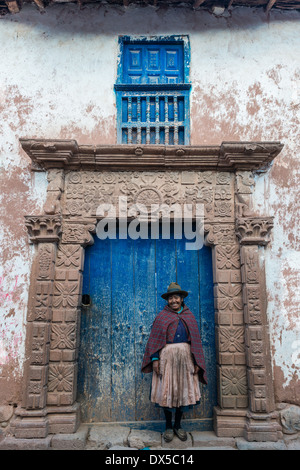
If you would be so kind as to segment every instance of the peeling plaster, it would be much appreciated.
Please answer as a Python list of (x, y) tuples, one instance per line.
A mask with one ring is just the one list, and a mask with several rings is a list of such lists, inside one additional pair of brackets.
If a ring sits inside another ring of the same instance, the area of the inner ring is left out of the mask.
[(277, 398), (296, 400), (299, 383), (299, 272), (300, 258), (299, 219), (300, 89), (300, 34), (299, 12), (272, 10), (268, 19), (262, 9), (233, 8), (229, 16), (217, 17), (206, 11), (193, 11), (186, 9), (108, 7), (104, 5), (85, 6), (79, 11), (77, 5), (50, 5), (42, 16), (34, 6), (25, 4), (18, 15), (1, 18), (0, 120), (0, 144), (1, 215), (0, 232), (0, 274), (6, 292), (11, 292), (18, 276), (17, 292), (8, 303), (0, 305), (0, 385), (5, 382), (0, 401), (18, 395), (18, 381), (22, 374), (24, 359), (25, 329), (29, 279), (34, 249), (29, 243), (24, 224), (24, 214), (39, 214), (45, 201), (47, 182), (45, 173), (31, 173), (29, 159), (20, 148), (19, 137), (75, 139), (81, 144), (116, 144), (116, 114), (114, 86), (117, 75), (118, 35), (166, 35), (189, 34), (191, 49), (190, 79), (192, 84), (191, 101), (191, 145), (218, 144), (227, 140), (280, 140), (286, 145), (267, 173), (256, 177), (254, 200), (256, 213), (275, 215), (271, 244), (265, 248), (270, 333)]

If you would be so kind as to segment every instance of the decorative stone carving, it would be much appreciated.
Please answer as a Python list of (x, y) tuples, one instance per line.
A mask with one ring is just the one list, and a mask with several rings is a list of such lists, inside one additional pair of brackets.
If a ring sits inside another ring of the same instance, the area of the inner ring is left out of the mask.
[(241, 353), (245, 351), (244, 340), (244, 328), (240, 327), (220, 327), (220, 338), (219, 349), (221, 353), (229, 353), (231, 354), (237, 352)]
[(33, 243), (46, 242), (58, 242), (61, 229), (61, 217), (58, 215), (50, 215), (46, 216), (25, 216), (25, 224), (27, 228), (29, 233), (30, 239)]
[(63, 189), (64, 175), (62, 170), (49, 170), (47, 178), (49, 183), (47, 190), (47, 198), (46, 202), (44, 206), (44, 212), (47, 214), (54, 214), (61, 213), (60, 203), (61, 193)]
[(59, 325), (53, 324), (52, 328), (51, 337), (52, 345), (54, 349), (58, 348), (59, 349), (74, 349), (75, 347), (76, 335), (76, 331), (75, 324), (71, 323), (66, 325)]
[[(78, 146), (77, 141), (22, 141), (22, 146), (35, 163), (50, 171), (46, 203), (44, 207), (45, 216), (26, 216), (26, 224), (32, 241), (38, 245), (29, 300), (27, 336), (27, 360), (23, 409), (19, 413), (14, 435), (21, 437), (45, 437), (48, 432), (74, 432), (78, 426), (79, 407), (76, 403), (77, 360), (79, 344), (79, 326), (84, 248), (88, 244), (92, 243), (97, 221), (101, 216), (96, 212), (100, 204), (113, 203), (118, 211), (119, 196), (126, 196), (129, 210), (134, 203), (144, 204), (147, 208), (152, 204), (204, 204), (206, 244), (212, 245), (215, 305), (218, 381), (218, 405), (215, 409), (215, 429), (219, 436), (245, 436), (250, 439), (263, 440), (261, 426), (267, 429), (267, 438), (278, 439), (279, 431), (272, 395), (265, 303), (263, 268), (259, 258), (258, 245), (266, 245), (273, 222), (271, 217), (247, 217), (251, 212), (252, 170), (265, 167), (283, 147), (278, 143), (224, 143), (220, 146), (210, 147), (118, 146)], [(34, 429), (31, 425), (33, 418), (36, 425)]]
[[(241, 265), (242, 273), (246, 352), (248, 372), (250, 410), (247, 416), (247, 421), (245, 429), (245, 437), (249, 440), (266, 440), (275, 441), (282, 435), (278, 421), (278, 414), (275, 410), (274, 393), (271, 377), (271, 364), (267, 317), (266, 312), (266, 298), (263, 262), (259, 255), (258, 245), (262, 244), (262, 236), (257, 236), (248, 238), (247, 243), (241, 245)], [(249, 222), (250, 228), (252, 225), (252, 218)], [(250, 245), (250, 238), (252, 239), (252, 245)]]
[(228, 309), (232, 311), (236, 309), (241, 311), (243, 306), (240, 294), (242, 290), (242, 284), (233, 285), (229, 283), (224, 285), (220, 283), (218, 286), (218, 306), (220, 310)]
[(76, 385), (77, 365), (74, 363), (67, 364), (63, 363), (54, 364), (56, 363), (50, 365), (49, 370), (48, 395), (48, 403), (54, 405), (60, 406), (61, 405), (73, 405), (76, 395)]
[(224, 395), (228, 396), (229, 395), (247, 395), (247, 383), (246, 372), (244, 368), (237, 368), (239, 367), (231, 368), (225, 368), (225, 366), (222, 370), (222, 387)]
[(218, 172), (216, 176), (216, 183), (222, 185), (226, 185), (230, 184), (231, 179), (231, 175), (230, 173), (222, 172)]
[(95, 232), (96, 219), (95, 221), (78, 223), (77, 221), (64, 222), (62, 242), (70, 244), (77, 243), (81, 245), (87, 245), (93, 243), (93, 237), (90, 232)]
[[(122, 194), (127, 197), (128, 211), (132, 204), (145, 205), (149, 211), (152, 205), (166, 205), (181, 204), (183, 214), (183, 205), (189, 203), (194, 204), (203, 204), (205, 216), (210, 220), (214, 215), (214, 184), (215, 176), (210, 172), (175, 172), (165, 173), (156, 171), (148, 172), (119, 172), (100, 174), (85, 171), (80, 174), (80, 178), (77, 177), (75, 172), (69, 172), (66, 177), (66, 187), (64, 209), (64, 214), (69, 217), (83, 215), (93, 217), (97, 216), (97, 209), (100, 204), (113, 204), (118, 212), (119, 204), (119, 198)], [(233, 205), (227, 200), (225, 204), (219, 199), (216, 203), (216, 210), (220, 217), (230, 217), (233, 212)], [(217, 193), (217, 198), (221, 197), (220, 193)], [(94, 186), (90, 185), (91, 180)]]
[(208, 232), (206, 236), (206, 243), (209, 245), (220, 245), (218, 244), (225, 245), (232, 244), (236, 243), (236, 236), (233, 224), (212, 224), (208, 223), (204, 230)]
[(243, 250), (241, 253), (242, 271), (241, 269), (242, 279), (243, 283), (248, 284), (259, 283), (260, 277), (259, 261), (257, 249), (255, 247), (251, 248), (250, 245), (247, 250)]
[(268, 235), (273, 227), (273, 217), (250, 217), (248, 218), (243, 218), (237, 219), (236, 226), (236, 232), (237, 236), (240, 240), (240, 244), (248, 244), (265, 245), (269, 243)]
[(225, 365), (219, 368), (219, 382), (220, 386), (219, 395), (220, 405), (221, 409), (226, 410), (231, 409), (240, 410), (246, 407), (248, 402), (247, 383), (247, 379), (246, 370), (244, 366), (235, 366), (229, 367)]
[(234, 245), (230, 245), (220, 246), (220, 245), (216, 247), (216, 254), (217, 268), (220, 269), (240, 269), (240, 262), (239, 247)]
[[(269, 166), (272, 161), (281, 150), (283, 145), (278, 142), (223, 142), (220, 149), (221, 161), (239, 170), (248, 171), (263, 169)], [(251, 165), (247, 164), (251, 161)]]
[(44, 164), (47, 160), (47, 169), (52, 168), (56, 169), (65, 167), (63, 165), (70, 163), (72, 157), (78, 148), (77, 142), (73, 140), (29, 140), (25, 139), (21, 141), (24, 150), (30, 154), (33, 161), (38, 164), (45, 168)]
[(78, 282), (70, 283), (63, 283), (55, 282), (55, 288), (53, 304), (53, 308), (59, 308), (78, 307), (78, 300), (77, 296), (79, 295), (78, 290)]
[(60, 244), (58, 251), (56, 264), (57, 268), (72, 269), (77, 268), (82, 271), (83, 267), (83, 248), (79, 245), (66, 245)]
[(253, 216), (252, 207), (252, 192), (254, 184), (254, 180), (252, 172), (236, 172), (236, 207), (237, 217), (244, 217)]
[(121, 170), (139, 169), (145, 171), (154, 169), (164, 171), (168, 170), (213, 171), (222, 172), (239, 170), (248, 171), (263, 169), (279, 154), (283, 146), (280, 142), (224, 142), (219, 146), (187, 146), (183, 148), (176, 146), (148, 145), (135, 146), (133, 145), (79, 146), (75, 140), (52, 140), (48, 141), (40, 139), (20, 139), (21, 145), (33, 161), (41, 165), (44, 169), (53, 168), (60, 168), (78, 170), (95, 169), (99, 171), (108, 170), (116, 171)]
[(252, 194), (252, 192), (254, 184), (254, 178), (252, 172), (248, 172), (244, 171), (244, 172), (239, 171), (237, 172), (236, 173), (236, 179), (237, 193), (240, 194)]
[(162, 197), (161, 196), (159, 192), (155, 189), (151, 187), (146, 187), (142, 189), (135, 195), (134, 202), (136, 204), (140, 204), (151, 207), (149, 206), (156, 204), (161, 204)]
[(46, 243), (42, 243), (44, 244), (39, 244), (39, 249), (38, 247), (39, 253), (38, 263), (39, 267), (39, 277), (43, 279), (52, 279), (54, 275), (54, 254), (55, 249), (53, 245), (54, 244)]
[[(57, 215), (46, 215), (41, 216), (29, 216), (25, 217), (26, 225), (32, 242), (38, 244), (35, 258), (33, 264), (33, 281), (30, 286), (29, 300), (27, 320), (27, 332), (26, 351), (27, 363), (23, 403), (27, 410), (42, 410), (46, 404), (47, 381), (48, 373), (50, 338), (50, 324), (52, 316), (52, 304), (54, 271), (56, 252), (56, 243), (59, 239), (61, 227), (61, 218)], [(43, 434), (47, 433), (47, 422), (40, 418), (38, 428), (32, 430), (32, 437), (39, 437)], [(21, 427), (15, 432), (22, 437), (27, 437), (27, 432), (25, 424), (19, 423)]]
[(228, 203), (223, 201), (221, 202), (215, 202), (215, 213), (216, 217), (225, 217), (229, 218), (232, 217), (232, 208), (231, 203)]

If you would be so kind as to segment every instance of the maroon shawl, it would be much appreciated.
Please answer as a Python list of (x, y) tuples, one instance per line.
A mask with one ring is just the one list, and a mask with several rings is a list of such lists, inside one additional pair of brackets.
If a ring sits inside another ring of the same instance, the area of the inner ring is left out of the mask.
[(205, 363), (200, 334), (197, 322), (194, 316), (187, 306), (184, 306), (182, 313), (178, 314), (172, 310), (169, 306), (166, 306), (156, 317), (154, 321), (146, 347), (141, 370), (145, 373), (149, 373), (152, 372), (152, 364), (151, 355), (163, 348), (168, 342), (172, 343), (175, 335), (180, 318), (188, 332), (188, 339), (191, 344), (191, 350), (195, 363), (200, 367), (199, 375), (199, 379), (202, 383), (207, 384), (207, 379), (206, 374)]

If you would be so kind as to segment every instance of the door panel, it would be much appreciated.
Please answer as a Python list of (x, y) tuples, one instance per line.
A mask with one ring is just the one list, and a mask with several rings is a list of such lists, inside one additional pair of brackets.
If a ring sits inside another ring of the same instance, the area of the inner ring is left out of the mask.
[(135, 333), (136, 357), (136, 368), (137, 386), (136, 415), (139, 420), (150, 420), (153, 413), (153, 405), (150, 403), (149, 396), (152, 374), (143, 374), (143, 380), (139, 379), (142, 375), (140, 371), (145, 349), (145, 344), (149, 336), (151, 325), (156, 315), (156, 296), (155, 283), (156, 279), (155, 272), (155, 243), (145, 243), (146, 240), (137, 239), (134, 243), (134, 263), (135, 285), (135, 300), (134, 304), (135, 310), (135, 320), (136, 324)]
[(83, 294), (89, 294), (91, 299), (90, 306), (82, 308), (81, 323), (81, 340), (79, 356), (78, 397), (82, 406), (82, 418), (83, 422), (118, 421), (152, 421), (162, 419), (162, 414), (150, 401), (149, 397), (152, 374), (141, 374), (141, 365), (151, 326), (156, 315), (166, 305), (161, 295), (172, 281), (176, 281), (190, 293), (185, 302), (196, 317), (201, 333), (208, 373), (209, 385), (203, 387), (201, 405), (183, 415), (187, 418), (198, 418), (200, 428), (209, 429), (212, 423), (212, 409), (216, 402), (216, 373), (214, 335), (214, 309), (211, 252), (210, 248), (204, 247), (198, 251), (187, 251), (185, 247), (186, 239), (176, 240), (171, 232), (171, 239), (101, 240), (96, 237), (94, 245), (87, 247), (84, 268)]
[(158, 84), (183, 83), (184, 79), (183, 46), (170, 44), (158, 44), (153, 45), (145, 44), (125, 44), (124, 49), (123, 78), (123, 83), (148, 84)]
[(135, 376), (135, 363), (133, 355), (135, 337), (134, 333), (135, 327), (134, 296), (133, 246), (132, 239), (112, 241), (111, 260), (111, 291), (112, 295), (111, 328), (112, 364), (111, 385), (111, 407), (112, 411), (111, 420), (114, 421), (135, 420), (135, 383), (133, 379)]

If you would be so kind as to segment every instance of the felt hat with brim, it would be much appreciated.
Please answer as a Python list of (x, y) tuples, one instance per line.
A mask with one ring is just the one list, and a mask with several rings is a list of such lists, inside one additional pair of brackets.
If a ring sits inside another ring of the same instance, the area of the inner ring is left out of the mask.
[(181, 289), (180, 285), (174, 282), (172, 282), (168, 287), (167, 292), (161, 295), (161, 297), (167, 300), (170, 295), (174, 294), (183, 295), (181, 296), (186, 297), (188, 296), (188, 292)]

